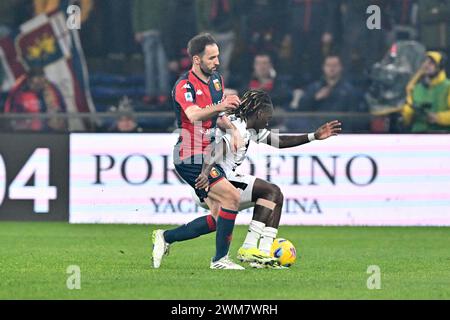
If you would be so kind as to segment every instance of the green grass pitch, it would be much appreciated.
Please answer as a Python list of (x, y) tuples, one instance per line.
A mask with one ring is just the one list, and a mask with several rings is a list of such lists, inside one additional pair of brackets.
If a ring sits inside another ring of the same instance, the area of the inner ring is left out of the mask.
[[(186, 242), (173, 245), (170, 254), (163, 262), (161, 269), (155, 270), (150, 267), (151, 245), (150, 235), (155, 226), (131, 225), (72, 225), (61, 223), (0, 223), (0, 299), (167, 299), (171, 300), (200, 299), (239, 299), (262, 300), (271, 299), (450, 299), (450, 228), (284, 227), (280, 228), (279, 236), (291, 240), (302, 257), (288, 270), (259, 270), (249, 269), (242, 271), (209, 270), (209, 262), (214, 250), (214, 234)], [(69, 290), (65, 284), (69, 276), (66, 269), (71, 265), (79, 265), (81, 272), (81, 290)], [(381, 290), (371, 290), (367, 289), (368, 268), (372, 265), (378, 265), (381, 271)], [(246, 226), (239, 226), (235, 229), (231, 252), (235, 255), (245, 236)]]

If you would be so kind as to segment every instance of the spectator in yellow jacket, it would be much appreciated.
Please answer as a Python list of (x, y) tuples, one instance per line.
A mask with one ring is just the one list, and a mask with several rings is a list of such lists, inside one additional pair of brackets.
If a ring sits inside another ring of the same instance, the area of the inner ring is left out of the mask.
[(439, 132), (450, 132), (450, 81), (447, 77), (445, 70), (446, 58), (444, 54), (434, 51), (429, 51), (425, 61), (421, 68), (407, 86), (407, 95), (406, 102), (402, 110), (403, 121), (405, 125), (410, 127), (412, 133)]

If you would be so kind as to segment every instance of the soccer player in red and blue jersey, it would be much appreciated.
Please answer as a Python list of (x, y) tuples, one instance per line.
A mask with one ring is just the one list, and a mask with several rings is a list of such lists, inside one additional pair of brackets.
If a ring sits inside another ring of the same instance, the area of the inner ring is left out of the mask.
[[(226, 179), (224, 171), (219, 165), (215, 165), (211, 170), (208, 177), (209, 185), (206, 189), (197, 189), (196, 184), (202, 171), (205, 156), (209, 153), (208, 147), (213, 141), (217, 116), (222, 113), (236, 109), (240, 103), (239, 97), (232, 95), (224, 97), (223, 79), (217, 71), (220, 64), (219, 59), (219, 48), (213, 37), (208, 34), (201, 34), (188, 41), (188, 52), (192, 60), (192, 69), (180, 77), (176, 83), (172, 93), (178, 125), (181, 130), (178, 142), (174, 148), (174, 162), (176, 171), (195, 191), (200, 200), (206, 202), (211, 210), (219, 210), (219, 215), (216, 221), (212, 215), (201, 217), (187, 224), (172, 230), (154, 230), (153, 235), (153, 264), (155, 268), (159, 268), (163, 256), (168, 253), (168, 248), (171, 243), (200, 236), (216, 230), (216, 254), (212, 260), (210, 268), (215, 269), (245, 269), (229, 259), (228, 253), (235, 221), (238, 212), (240, 199), (238, 190)], [(222, 117), (221, 122), (222, 129), (236, 132), (236, 137), (240, 137), (239, 133), (226, 117)]]

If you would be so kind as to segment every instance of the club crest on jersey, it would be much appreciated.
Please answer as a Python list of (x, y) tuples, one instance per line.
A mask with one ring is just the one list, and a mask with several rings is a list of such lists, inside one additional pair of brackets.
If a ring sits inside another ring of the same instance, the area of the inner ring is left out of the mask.
[(186, 92), (185, 95), (185, 100), (188, 102), (193, 102), (193, 97), (191, 92)]
[(215, 178), (219, 177), (219, 173), (216, 168), (212, 168), (210, 172), (210, 176), (213, 178)]
[(218, 91), (222, 90), (222, 86), (219, 80), (218, 79), (214, 79), (213, 82), (214, 86), (216, 90), (217, 91)]

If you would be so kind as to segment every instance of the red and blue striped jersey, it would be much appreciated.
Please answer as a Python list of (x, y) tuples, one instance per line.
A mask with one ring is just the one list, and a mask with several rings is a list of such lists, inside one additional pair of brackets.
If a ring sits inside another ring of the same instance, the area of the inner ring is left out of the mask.
[(223, 79), (219, 73), (214, 72), (207, 83), (202, 80), (191, 70), (180, 77), (173, 88), (172, 95), (173, 103), (179, 129), (182, 129), (180, 135), (177, 145), (179, 152), (178, 157), (182, 160), (199, 154), (203, 154), (206, 148), (211, 142), (214, 135), (215, 119), (211, 119), (206, 121), (200, 121), (193, 125), (187, 117), (185, 112), (189, 107), (196, 106), (200, 108), (205, 108), (210, 105), (220, 103), (223, 98)]

